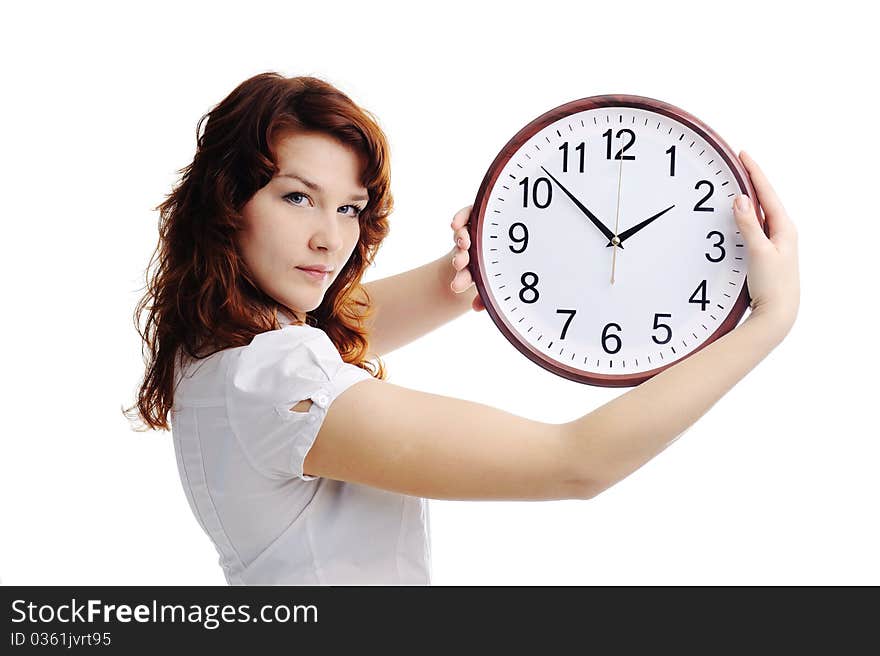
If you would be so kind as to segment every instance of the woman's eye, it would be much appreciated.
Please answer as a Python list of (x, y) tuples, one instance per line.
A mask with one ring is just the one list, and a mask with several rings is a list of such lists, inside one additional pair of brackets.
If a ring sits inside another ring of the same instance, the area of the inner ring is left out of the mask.
[(300, 203), (296, 202), (296, 199), (307, 198), (304, 193), (297, 192), (293, 192), (284, 196), (284, 199), (293, 204), (298, 206)]
[[(302, 206), (301, 200), (310, 198), (306, 194), (299, 192), (292, 192), (282, 197), (295, 206)], [(353, 217), (357, 217), (362, 213), (363, 209), (354, 205), (341, 206), (347, 209), (346, 214)]]

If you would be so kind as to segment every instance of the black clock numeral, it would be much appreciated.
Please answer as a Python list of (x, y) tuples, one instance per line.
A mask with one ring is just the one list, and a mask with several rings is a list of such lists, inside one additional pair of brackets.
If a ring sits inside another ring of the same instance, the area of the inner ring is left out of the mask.
[[(622, 348), (622, 342), (619, 336), (613, 333), (608, 333), (608, 330), (613, 327), (620, 332), (621, 328), (619, 324), (613, 323), (609, 323), (604, 327), (602, 334), (602, 346), (606, 353), (611, 354), (616, 354)], [(613, 350), (608, 348), (607, 341), (616, 340), (616, 346)]]
[[(582, 142), (574, 149), (580, 152), (580, 161), (579, 172), (584, 174), (585, 158), (585, 142)], [(558, 149), (563, 151), (563, 164), (562, 171), (567, 173), (568, 161), (568, 153), (569, 143), (566, 142)]]
[[(710, 302), (706, 297), (706, 289), (707, 281), (703, 279), (702, 281), (695, 290), (690, 297), (689, 303), (696, 303), (701, 304), (701, 310), (705, 311)], [(701, 298), (695, 298), (699, 292)]]
[(669, 175), (674, 177), (675, 173), (675, 157), (676, 145), (672, 145), (665, 153), (670, 155), (670, 171)]
[(702, 204), (708, 200), (714, 194), (714, 186), (709, 180), (701, 180), (694, 186), (697, 191), (702, 185), (709, 185), (709, 191), (694, 207), (694, 211), (714, 212), (714, 207), (703, 207)]
[[(636, 155), (623, 155), (623, 153), (631, 147), (635, 142), (636, 137), (634, 132), (629, 129), (622, 129), (617, 132), (617, 138), (620, 138), (622, 134), (628, 134), (630, 138), (629, 142), (620, 149), (614, 157), (614, 160), (634, 160)], [(602, 136), (607, 138), (606, 159), (612, 159), (611, 155), (612, 145), (612, 130), (608, 129)]]
[[(546, 208), (550, 204), (552, 197), (552, 187), (549, 179), (542, 177), (536, 180), (532, 189), (532, 200), (535, 206), (542, 209)], [(529, 178), (525, 177), (519, 184), (523, 187), (523, 208), (528, 207), (528, 196)], [(543, 204), (539, 201), (538, 194), (538, 188), (543, 182), (546, 189), (546, 197)]]
[(669, 342), (672, 338), (672, 332), (671, 327), (667, 324), (658, 322), (658, 319), (663, 317), (670, 318), (672, 315), (668, 313), (655, 313), (654, 318), (654, 322), (653, 329), (663, 328), (667, 331), (667, 335), (665, 339), (661, 340), (657, 339), (657, 337), (652, 335), (652, 340), (656, 343), (661, 345)]
[(720, 232), (716, 231), (712, 231), (707, 234), (706, 238), (709, 239), (713, 236), (717, 236), (719, 239), (718, 243), (712, 244), (712, 247), (720, 249), (720, 256), (713, 258), (709, 253), (705, 253), (705, 257), (711, 262), (720, 262), (726, 257), (726, 251), (722, 245), (724, 242), (724, 235)]
[(564, 340), (569, 326), (576, 313), (576, 310), (557, 309), (555, 313), (560, 314), (568, 313), (570, 315), (565, 322), (559, 339)]
[[(539, 293), (537, 289), (537, 286), (539, 279), (536, 273), (532, 272), (525, 272), (521, 277), (521, 283), (523, 284), (523, 288), (519, 292), (519, 297), (521, 301), (528, 304), (535, 303), (539, 297)], [(528, 299), (524, 296), (527, 291), (533, 292), (532, 298)], [(527, 277), (531, 277), (534, 279), (531, 283), (526, 280)]]
[[(528, 245), (528, 240), (529, 236), (527, 227), (522, 222), (518, 222), (511, 225), (509, 229), (509, 236), (512, 241), (522, 245), (521, 249), (517, 250), (513, 245), (509, 245), (509, 249), (514, 253), (520, 253), (524, 252)], [(518, 238), (514, 233), (514, 228), (518, 227), (522, 229), (522, 237)]]

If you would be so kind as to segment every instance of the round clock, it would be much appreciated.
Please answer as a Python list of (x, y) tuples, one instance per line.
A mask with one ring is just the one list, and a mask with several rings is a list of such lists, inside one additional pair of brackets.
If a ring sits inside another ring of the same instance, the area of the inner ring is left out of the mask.
[(471, 272), (486, 310), (498, 328), (522, 354), (549, 371), (578, 382), (609, 387), (635, 386), (707, 345), (735, 327), (750, 303), (746, 284), (747, 252), (733, 216), (733, 198), (740, 193), (756, 199), (747, 172), (729, 146), (707, 125), (681, 109), (655, 99), (630, 95), (601, 95), (573, 101), (544, 113), (519, 131), (493, 161), (480, 186), (469, 221)]

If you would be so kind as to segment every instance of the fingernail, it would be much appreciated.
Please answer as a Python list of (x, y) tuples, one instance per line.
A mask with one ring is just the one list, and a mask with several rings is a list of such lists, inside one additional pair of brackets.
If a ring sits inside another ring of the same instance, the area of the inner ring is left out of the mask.
[(748, 197), (744, 195), (739, 195), (735, 200), (735, 205), (737, 210), (741, 212), (747, 212), (750, 206), (750, 202)]
[(456, 244), (460, 247), (462, 247), (463, 241), (463, 239), (459, 237), (456, 241)]

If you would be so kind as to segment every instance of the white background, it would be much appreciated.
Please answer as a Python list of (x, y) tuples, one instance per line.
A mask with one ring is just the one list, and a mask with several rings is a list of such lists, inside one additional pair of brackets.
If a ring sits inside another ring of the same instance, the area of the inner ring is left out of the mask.
[[(132, 403), (144, 367), (131, 316), (157, 236), (157, 206), (194, 153), (197, 120), (243, 80), (264, 70), (324, 77), (377, 116), (391, 143), (395, 210), (390, 234), (366, 280), (397, 273), (442, 256), (452, 246), (449, 224), (455, 211), (473, 202), (482, 177), (498, 151), (527, 121), (567, 101), (601, 93), (629, 93), (663, 99), (703, 119), (737, 151), (744, 148), (761, 164), (800, 231), (802, 312), (788, 339), (665, 452), (590, 502), (431, 502), (434, 584), (880, 584), (876, 408), (878, 207), (877, 42), (864, 3), (833, 2), (834, 11), (764, 2), (542, 2), (459, 3), (189, 3), (161, 4), (42, 3), (5, 9), (0, 36), (2, 83), (2, 374), (3, 425), (0, 458), (0, 581), (4, 584), (224, 584), (217, 554), (190, 512), (179, 481), (169, 432), (133, 433), (119, 409)], [(473, 400), (539, 420), (559, 423), (587, 413), (626, 391), (583, 386), (551, 375), (518, 355), (484, 314), (471, 313), (386, 357), (392, 383)]]

